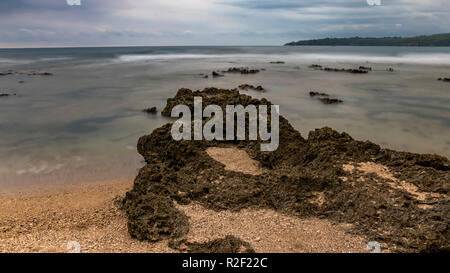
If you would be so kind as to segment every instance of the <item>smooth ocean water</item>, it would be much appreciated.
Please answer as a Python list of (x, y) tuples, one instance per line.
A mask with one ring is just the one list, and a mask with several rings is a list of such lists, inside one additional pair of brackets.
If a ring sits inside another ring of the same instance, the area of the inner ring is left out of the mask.
[[(434, 153), (450, 157), (450, 83), (437, 81), (437, 77), (450, 77), (450, 48), (368, 47), (126, 47), (116, 48), (4, 49), (0, 49), (0, 72), (10, 69), (21, 71), (32, 70), (53, 72), (54, 77), (17, 75), (0, 77), (0, 93), (17, 93), (17, 96), (0, 98), (0, 189), (63, 184), (95, 181), (133, 179), (143, 162), (135, 149), (138, 138), (170, 120), (159, 115), (147, 115), (140, 110), (155, 105), (161, 111), (168, 97), (172, 97), (179, 88), (201, 89), (210, 86), (232, 88), (244, 83), (264, 86), (268, 91), (264, 93), (244, 92), (256, 97), (265, 97), (280, 106), (281, 113), (306, 137), (309, 131), (324, 126), (347, 132), (356, 139), (369, 140), (388, 148), (421, 153)], [(256, 75), (240, 75), (228, 74), (222, 78), (203, 79), (199, 74), (225, 69), (234, 66), (245, 66), (267, 69)], [(312, 63), (336, 67), (372, 66), (374, 70), (366, 75), (358, 75), (317, 71), (307, 68)], [(309, 90), (322, 91), (343, 99), (345, 103), (338, 105), (325, 105), (309, 97)], [(285, 61), (285, 64), (270, 65), (269, 61)], [(394, 67), (395, 73), (387, 72), (386, 67)]]

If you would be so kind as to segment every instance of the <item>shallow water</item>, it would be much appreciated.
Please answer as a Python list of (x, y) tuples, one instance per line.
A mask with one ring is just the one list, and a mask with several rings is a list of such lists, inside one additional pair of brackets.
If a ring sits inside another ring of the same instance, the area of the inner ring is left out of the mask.
[[(256, 97), (265, 97), (280, 106), (281, 113), (306, 137), (309, 131), (324, 126), (347, 132), (356, 139), (369, 140), (388, 148), (421, 153), (436, 153), (450, 158), (450, 83), (437, 81), (437, 77), (450, 77), (450, 48), (345, 47), (139, 47), (133, 48), (19, 49), (0, 49), (0, 71), (13, 70), (32, 70), (53, 72), (54, 76), (34, 76), (16, 75), (0, 77), (0, 93), (17, 93), (17, 96), (0, 98), (0, 187), (22, 187), (95, 181), (133, 179), (142, 163), (135, 149), (138, 138), (170, 120), (159, 115), (147, 115), (140, 110), (155, 105), (161, 111), (168, 97), (172, 97), (179, 88), (201, 89), (210, 86), (234, 88), (243, 83), (264, 86), (268, 91), (264, 93), (244, 92)], [(258, 74), (252, 75), (227, 74), (224, 78), (204, 79), (198, 74), (229, 68), (233, 66), (246, 66), (267, 69)], [(365, 75), (316, 71), (307, 67), (313, 63), (335, 67), (348, 67), (371, 66), (375, 70)], [(341, 105), (325, 105), (308, 96), (310, 90), (321, 91), (345, 100)], [(285, 61), (285, 64), (269, 64), (270, 61)], [(395, 72), (387, 72), (385, 67), (393, 67)]]

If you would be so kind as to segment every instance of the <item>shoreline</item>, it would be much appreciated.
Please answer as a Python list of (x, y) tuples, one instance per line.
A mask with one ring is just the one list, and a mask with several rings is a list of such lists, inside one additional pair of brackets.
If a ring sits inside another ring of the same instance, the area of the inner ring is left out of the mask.
[[(111, 181), (68, 186), (56, 189), (22, 193), (11, 193), (0, 196), (0, 201), (3, 208), (0, 212), (0, 252), (41, 253), (66, 253), (71, 251), (68, 247), (69, 242), (79, 242), (82, 253), (129, 253), (179, 253), (184, 251), (169, 248), (166, 240), (155, 242), (145, 242), (134, 239), (128, 233), (126, 216), (115, 204), (116, 198), (124, 196), (126, 192), (132, 188), (133, 183), (124, 181)], [(219, 212), (205, 209), (201, 205), (193, 203), (189, 205), (177, 205), (178, 209), (185, 212), (191, 223), (190, 238), (200, 242), (213, 238), (218, 238), (225, 234), (233, 234), (249, 241), (257, 252), (367, 252), (366, 247), (367, 239), (347, 232), (350, 228), (345, 225), (338, 225), (319, 218), (301, 219), (278, 213), (272, 210), (248, 209), (238, 212), (223, 211)]]
[(23, 193), (9, 193), (0, 196), (0, 200), (3, 208), (0, 212), (0, 252), (23, 252), (34, 253), (39, 252), (50, 253), (71, 252), (67, 247), (69, 242), (79, 242), (82, 252), (171, 252), (162, 243), (152, 244), (131, 239), (126, 229), (126, 218), (114, 203), (115, 197), (122, 196), (132, 187), (132, 182), (116, 181), (109, 182), (89, 183), (82, 185), (70, 185), (51, 190), (47, 189)]

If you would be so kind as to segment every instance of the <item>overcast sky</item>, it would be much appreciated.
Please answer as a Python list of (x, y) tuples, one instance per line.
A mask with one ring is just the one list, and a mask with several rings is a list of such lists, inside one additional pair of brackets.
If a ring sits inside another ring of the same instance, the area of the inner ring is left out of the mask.
[[(361, 36), (409, 36), (450, 32), (450, 0), (381, 0), (380, 6), (369, 6), (366, 0), (81, 0), (81, 6), (69, 6), (65, 0), (0, 0), (0, 47), (74, 46), (129, 45), (278, 45), (295, 40), (315, 38)], [(375, 2), (380, 0), (368, 0)]]

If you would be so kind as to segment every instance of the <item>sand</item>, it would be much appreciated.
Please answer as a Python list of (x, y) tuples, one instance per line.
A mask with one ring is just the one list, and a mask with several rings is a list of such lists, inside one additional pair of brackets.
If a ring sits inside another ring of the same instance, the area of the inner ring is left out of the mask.
[[(114, 203), (132, 187), (132, 182), (120, 182), (98, 183), (67, 187), (66, 189), (47, 190), (24, 194), (6, 194), (0, 197), (1, 208), (0, 213), (0, 252), (68, 252), (79, 251), (84, 253), (109, 252), (137, 252), (155, 253), (177, 252), (168, 247), (166, 241), (154, 243), (142, 242), (131, 238), (127, 230), (127, 219)], [(185, 212), (189, 218), (190, 230), (187, 237), (189, 241), (202, 242), (230, 235), (234, 235), (250, 243), (257, 253), (278, 252), (367, 252), (367, 240), (363, 237), (347, 233), (351, 226), (334, 224), (324, 219), (300, 219), (266, 209), (247, 209), (237, 212), (224, 211), (220, 212), (205, 209), (200, 204), (192, 203), (184, 206), (177, 204), (177, 208)], [(244, 151), (236, 149), (218, 148), (210, 148), (207, 153), (225, 165), (230, 170), (255, 174), (263, 171)]]
[[(50, 253), (71, 252), (76, 248), (67, 249), (70, 242), (78, 242), (82, 253), (96, 253), (100, 252), (125, 253), (129, 252), (138, 253), (166, 253), (177, 252), (167, 246), (167, 241), (153, 243), (141, 242), (130, 237), (127, 230), (127, 221), (125, 215), (116, 206), (114, 201), (117, 196), (122, 196), (133, 185), (129, 182), (116, 182), (111, 184), (87, 185), (51, 192), (42, 192), (20, 195), (0, 197), (1, 208), (0, 215), (0, 252)], [(367, 252), (366, 247), (367, 241), (363, 238), (345, 233), (348, 227), (331, 224), (326, 220), (312, 218), (303, 220), (283, 215), (271, 210), (244, 210), (240, 212), (217, 212), (205, 209), (197, 204), (177, 207), (185, 212), (190, 222), (190, 231), (187, 238), (191, 241), (201, 242), (230, 235), (235, 235), (250, 243), (256, 252)]]
[(132, 182), (112, 182), (105, 184), (94, 184), (75, 186), (63, 190), (45, 191), (25, 194), (5, 195), (0, 198), (1, 207), (0, 214), (0, 252), (70, 252), (76, 249), (67, 249), (69, 242), (79, 242), (81, 252), (171, 252), (164, 242), (152, 244), (135, 240), (130, 237), (127, 230), (127, 222), (125, 216), (116, 206), (114, 200), (119, 195), (123, 195), (132, 186)]
[(211, 147), (205, 150), (211, 158), (225, 165), (225, 170), (229, 170), (237, 172), (240, 172), (252, 175), (258, 175), (263, 173), (265, 171), (259, 167), (259, 162), (250, 158), (248, 154), (243, 150), (235, 148), (225, 148)]

